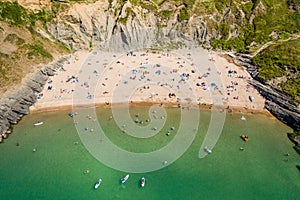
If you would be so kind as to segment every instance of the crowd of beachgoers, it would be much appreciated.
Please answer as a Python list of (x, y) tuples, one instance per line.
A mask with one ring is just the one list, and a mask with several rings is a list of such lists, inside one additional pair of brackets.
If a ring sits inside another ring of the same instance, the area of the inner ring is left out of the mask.
[[(79, 51), (69, 55), (67, 60), (60, 69), (56, 69), (55, 75), (49, 78), (42, 92), (38, 95), (38, 101), (31, 107), (31, 111), (36, 111), (69, 108), (75, 104), (86, 105), (90, 106), (91, 104), (102, 105), (110, 105), (114, 103), (147, 104), (161, 104), (173, 106), (180, 106), (183, 102), (192, 101), (205, 108), (209, 108), (215, 104), (214, 93), (221, 93), (221, 98), (222, 106), (230, 111), (234, 109), (240, 112), (265, 112), (264, 106), (265, 102), (264, 98), (250, 84), (251, 77), (245, 69), (228, 61), (219, 54), (215, 52), (209, 52), (201, 63), (196, 63), (192, 58), (191, 53), (187, 52), (185, 56), (177, 53), (160, 51), (126, 52), (118, 55), (110, 54), (109, 56), (96, 52)], [(0, 142), (10, 134), (10, 129), (0, 134)]]
[[(112, 62), (107, 61), (106, 63), (100, 62), (101, 54), (98, 61), (97, 52), (78, 52), (69, 56), (69, 60), (64, 64), (62, 68), (57, 69), (56, 75), (50, 78), (41, 94), (39, 94), (39, 100), (32, 108), (32, 110), (49, 109), (55, 107), (71, 106), (74, 102), (74, 94), (80, 90), (80, 96), (84, 97), (82, 104), (112, 104), (115, 96), (125, 95), (127, 97), (120, 97), (118, 103), (158, 103), (166, 104), (170, 103), (179, 104), (191, 95), (195, 95), (199, 105), (212, 105), (214, 102), (211, 93), (216, 90), (222, 94), (222, 100), (226, 107), (235, 107), (244, 109), (259, 110), (264, 110), (264, 99), (260, 95), (249, 83), (251, 77), (246, 70), (241, 67), (229, 62), (225, 59), (216, 53), (210, 53), (209, 61), (211, 66), (200, 65), (201, 63), (196, 66), (189, 58), (170, 52), (127, 52), (117, 57), (113, 58)], [(212, 74), (216, 71), (218, 78), (221, 79), (222, 86), (208, 79)], [(202, 68), (201, 73), (198, 67)], [(212, 66), (216, 68), (212, 71)], [(184, 91), (187, 87), (189, 91)], [(131, 85), (135, 85), (134, 89)], [(119, 91), (117, 95), (115, 91)], [(182, 93), (180, 97), (178, 93)]]

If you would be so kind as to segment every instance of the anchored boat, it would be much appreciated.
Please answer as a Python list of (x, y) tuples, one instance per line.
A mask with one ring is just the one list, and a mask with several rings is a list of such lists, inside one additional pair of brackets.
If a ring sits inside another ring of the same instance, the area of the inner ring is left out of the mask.
[(145, 185), (145, 178), (143, 176), (141, 179), (141, 187), (144, 187)]
[(204, 151), (210, 154), (211, 152), (212, 154), (212, 150), (206, 146), (204, 149)]
[(242, 133), (241, 137), (243, 140), (247, 142), (249, 139), (249, 137), (243, 134)]
[(102, 181), (102, 179), (99, 179), (96, 183), (94, 187), (94, 189), (96, 189), (101, 185)]
[(123, 178), (121, 180), (122, 185), (124, 183), (128, 180), (129, 176), (129, 174), (128, 174)]
[(43, 124), (43, 122), (38, 122), (33, 125), (35, 126), (39, 126)]

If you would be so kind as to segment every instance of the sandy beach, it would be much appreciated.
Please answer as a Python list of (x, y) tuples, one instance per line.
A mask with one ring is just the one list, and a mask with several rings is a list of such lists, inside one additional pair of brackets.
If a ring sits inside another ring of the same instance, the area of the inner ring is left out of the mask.
[(43, 90), (39, 95), (38, 101), (31, 107), (31, 111), (50, 110), (69, 107), (76, 105), (110, 105), (115, 103), (148, 104), (153, 104), (160, 103), (168, 105), (179, 105), (187, 101), (195, 101), (203, 107), (209, 107), (213, 105), (220, 105), (245, 112), (249, 111), (266, 112), (264, 105), (265, 101), (263, 97), (248, 83), (251, 77), (245, 69), (232, 63), (230, 63), (218, 53), (214, 52), (207, 52), (203, 50), (195, 52), (184, 51), (180, 52), (172, 52), (150, 51), (140, 52), (125, 52), (117, 54), (109, 53), (80, 51), (70, 55), (68, 61), (65, 62), (62, 68), (57, 69), (55, 76), (50, 77)]

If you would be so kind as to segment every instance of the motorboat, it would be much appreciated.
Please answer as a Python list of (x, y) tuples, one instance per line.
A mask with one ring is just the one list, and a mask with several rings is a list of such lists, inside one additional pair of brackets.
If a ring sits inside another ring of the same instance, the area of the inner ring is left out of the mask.
[(243, 120), (245, 120), (247, 119), (243, 116), (242, 115), (241, 120), (245, 121)]
[(34, 126), (38, 126), (43, 125), (43, 122), (38, 122), (34, 124)]
[(212, 154), (212, 150), (206, 146), (204, 149), (204, 151), (210, 154), (211, 152)]
[(128, 174), (123, 178), (121, 180), (122, 185), (124, 183), (128, 180), (129, 176), (129, 174)]
[(101, 185), (102, 181), (102, 179), (99, 179), (96, 183), (94, 187), (94, 189), (96, 189)]
[(141, 187), (144, 187), (145, 185), (145, 178), (143, 176), (141, 179)]
[(249, 137), (243, 134), (242, 133), (241, 137), (243, 140), (247, 142), (249, 139)]

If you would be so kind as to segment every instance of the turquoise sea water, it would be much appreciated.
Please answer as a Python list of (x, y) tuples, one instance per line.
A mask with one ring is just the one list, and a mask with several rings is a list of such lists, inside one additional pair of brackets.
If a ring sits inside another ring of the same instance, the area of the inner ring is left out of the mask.
[[(286, 135), (291, 130), (277, 120), (260, 115), (246, 115), (246, 121), (240, 120), (241, 114), (227, 115), (226, 121), (222, 134), (213, 150), (213, 153), (202, 159), (198, 159), (198, 152), (207, 130), (210, 118), (210, 111), (201, 111), (199, 130), (193, 143), (181, 158), (167, 167), (157, 171), (139, 174), (130, 174), (130, 178), (124, 185), (120, 185), (120, 179), (128, 173), (108, 168), (90, 155), (81, 142), (74, 126), (73, 119), (67, 116), (70, 111), (58, 111), (52, 112), (32, 114), (27, 116), (14, 128), (14, 132), (4, 143), (0, 144), (1, 159), (0, 164), (0, 193), (1, 199), (299, 199), (300, 173), (296, 167), (300, 162), (300, 157), (292, 148), (293, 144), (289, 141)], [(165, 136), (165, 130), (150, 139), (139, 139), (125, 136), (110, 118), (111, 114), (110, 109), (98, 108), (97, 112), (100, 123), (109, 139), (119, 146), (129, 151), (142, 152), (153, 151), (169, 143), (173, 136)], [(174, 108), (167, 109), (168, 117), (166, 128), (178, 122), (179, 110)], [(132, 109), (132, 115), (140, 112), (140, 119), (147, 119), (146, 108), (138, 107)], [(147, 179), (145, 188), (139, 188), (139, 180), (143, 176)], [(93, 187), (99, 177), (104, 181), (97, 191)], [(239, 136), (243, 133), (248, 134), (250, 138), (249, 142), (243, 142)], [(44, 121), (44, 125), (37, 127), (32, 126), (39, 120)], [(82, 173), (86, 169), (91, 171), (87, 174)], [(240, 147), (244, 147), (244, 151), (240, 151)], [(288, 152), (291, 156), (285, 156)], [(78, 145), (73, 144), (78, 141)], [(34, 147), (37, 151), (33, 152)]]

